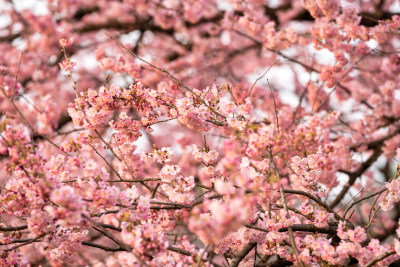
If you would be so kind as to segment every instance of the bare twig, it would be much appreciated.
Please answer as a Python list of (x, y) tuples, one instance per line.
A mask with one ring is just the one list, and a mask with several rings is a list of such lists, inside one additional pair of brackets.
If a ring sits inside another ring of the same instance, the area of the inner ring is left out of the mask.
[(9, 100), (19, 115), (20, 115), (24, 122), (31, 131), (39, 135), (40, 137), (48, 142), (59, 150), (61, 150), (64, 154), (68, 155), (69, 154), (65, 152), (60, 149), (60, 147), (48, 138), (45, 136), (39, 133), (28, 121), (17, 106), (16, 105), (13, 99), (10, 98), (12, 97), (8, 97), (5, 91), (1, 86), (0, 89), (5, 97)]
[(103, 160), (111, 169), (118, 177), (120, 180), (121, 181), (123, 180), (119, 173), (115, 170), (113, 166), (101, 155), (93, 145), (89, 143), (89, 146), (95, 151), (97, 155), (101, 157)]
[(174, 206), (182, 208), (186, 208), (191, 209), (192, 207), (193, 206), (177, 203), (164, 202), (156, 201), (150, 201), (151, 204), (163, 205)]
[[(291, 246), (295, 253), (297, 261), (300, 265), (304, 267), (304, 265), (300, 258), (299, 252), (297, 247), (295, 241), (292, 228), (290, 225), (288, 228), (288, 233), (290, 240)], [(286, 199), (282, 186), (280, 186), (280, 192), (282, 200), (286, 213), (287, 220), (288, 219), (290, 219), (289, 211), (287, 206)]]
[(15, 94), (18, 78), (19, 73), (20, 69), (21, 62), (22, 62), (23, 53), (22, 51), (20, 58), (17, 70), (17, 72), (16, 76), (13, 90), (12, 95), (10, 99), (12, 101), (14, 100)]
[(98, 226), (93, 228), (95, 229), (103, 234), (120, 246), (123, 250), (130, 252), (132, 251), (132, 248), (128, 245), (119, 240), (113, 236), (114, 235), (99, 223), (93, 220), (89, 217), (84, 214), (81, 216), (95, 225)]
[(206, 106), (215, 114), (225, 119), (227, 117), (223, 115), (218, 112), (213, 108), (203, 99), (190, 88), (164, 68), (161, 68), (142, 58), (129, 49), (121, 43), (121, 41), (107, 33), (106, 34), (107, 36), (119, 44), (119, 46), (138, 59), (144, 63), (157, 70), (165, 74), (172, 80), (178, 84), (180, 86), (191, 93)]
[(343, 216), (344, 218), (348, 212), (352, 207), (361, 202), (375, 196), (380, 194), (386, 191), (387, 189), (388, 188), (383, 188), (385, 189), (382, 189), (377, 192), (371, 194), (367, 196), (363, 197), (356, 201), (351, 204), (346, 210)]
[(257, 82), (263, 78), (272, 68), (275, 65), (279, 62), (279, 59), (277, 59), (262, 75), (256, 79), (250, 89), (247, 97), (250, 97), (251, 94), (253, 89)]
[(159, 181), (162, 179), (158, 178), (142, 178), (144, 179), (139, 179), (123, 180), (109, 180), (105, 182), (119, 182), (134, 183), (138, 182), (138, 183), (142, 182), (155, 181)]
[[(292, 228), (290, 225), (288, 228), (288, 233), (291, 245), (292, 248), (296, 256), (297, 262), (298, 262), (300, 266), (304, 267), (304, 265), (300, 258), (299, 252), (297, 247), (295, 241)], [(286, 213), (287, 220), (288, 219), (290, 219), (289, 209), (288, 208), (284, 191), (282, 186), (280, 186), (280, 192), (283, 206), (284, 206)], [(273, 164), (275, 172), (279, 179), (280, 179), (280, 174), (276, 164), (273, 158), (273, 156), (270, 150), (268, 150), (268, 153), (269, 157)]]
[(272, 88), (270, 84), (268, 78), (267, 81), (269, 88), (270, 89), (274, 104), (274, 109), (276, 120), (276, 124), (278, 132), (279, 133), (280, 133), (279, 122), (277, 108), (275, 98), (273, 93)]
[(342, 201), (343, 198), (350, 188), (355, 182), (357, 178), (365, 172), (376, 160), (380, 155), (381, 153), (381, 148), (383, 144), (384, 143), (379, 143), (381, 144), (378, 144), (372, 155), (363, 163), (361, 165), (356, 171), (349, 174), (349, 180), (345, 186), (343, 187), (341, 191), (332, 202), (328, 207), (333, 208)]
[(97, 130), (96, 129), (94, 130), (97, 135), (103, 143), (112, 153), (119, 161), (122, 161), (115, 153), (112, 148), (110, 144), (106, 142)]
[(328, 205), (318, 198), (309, 193), (303, 191), (290, 189), (284, 189), (284, 191), (285, 193), (302, 195), (312, 200), (318, 204), (322, 207), (327, 211), (334, 214), (334, 217), (338, 220), (342, 220), (344, 219), (328, 206)]
[(11, 251), (26, 245), (36, 242), (38, 242), (38, 240), (44, 236), (45, 236), (45, 234), (41, 234), (41, 235), (35, 238), (29, 240), (23, 243), (12, 247), (8, 249), (2, 250), (2, 251), (6, 252)]

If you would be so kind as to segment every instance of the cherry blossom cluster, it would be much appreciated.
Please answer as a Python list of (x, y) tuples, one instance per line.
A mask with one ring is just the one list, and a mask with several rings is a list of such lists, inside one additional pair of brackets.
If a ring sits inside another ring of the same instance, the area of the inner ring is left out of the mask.
[(205, 207), (209, 210), (202, 212), (200, 209), (196, 209), (192, 212), (194, 213), (189, 222), (189, 229), (198, 235), (201, 240), (206, 244), (214, 244), (218, 243), (230, 232), (239, 228), (242, 223), (250, 219), (251, 219), (252, 211), (251, 199), (248, 199), (237, 197), (222, 202), (218, 200), (210, 200)]
[[(124, 109), (134, 106), (141, 111), (150, 111), (157, 107), (165, 101), (165, 97), (156, 95), (156, 91), (145, 88), (143, 84), (139, 82), (133, 84), (127, 89), (123, 89), (113, 85), (108, 88), (103, 86), (97, 91), (91, 89), (84, 93), (81, 93), (81, 97), (76, 99), (74, 104), (69, 105), (68, 111), (74, 122), (77, 125), (83, 126), (90, 129), (96, 126), (104, 125), (109, 118), (113, 110)], [(126, 119), (123, 114), (121, 119)]]
[(181, 203), (190, 202), (193, 197), (189, 192), (191, 192), (195, 186), (194, 177), (192, 176), (185, 177), (179, 174), (180, 170), (180, 167), (175, 165), (164, 165), (159, 174), (163, 183), (161, 187), (169, 197), (170, 200), (174, 202)]
[(160, 149), (155, 149), (150, 153), (143, 153), (142, 156), (143, 160), (146, 161), (152, 160), (164, 164), (170, 162), (173, 158), (174, 157), (172, 151), (170, 147), (163, 147)]
[(394, 205), (400, 201), (400, 196), (398, 193), (400, 189), (400, 181), (397, 176), (396, 179), (394, 179), (390, 182), (385, 185), (387, 192), (384, 197), (382, 202), (380, 203), (380, 207), (384, 210), (390, 210), (394, 208)]
[(122, 229), (122, 237), (124, 242), (129, 245), (133, 246), (133, 252), (135, 252), (139, 255), (141, 255), (141, 260), (150, 262), (154, 259), (157, 263), (157, 259), (160, 254), (163, 253), (168, 245), (168, 243), (165, 239), (164, 234), (156, 231), (154, 224), (144, 224), (134, 227), (128, 223), (122, 223), (121, 227)]
[(114, 121), (109, 122), (110, 125), (113, 129), (118, 131), (118, 132), (115, 136), (116, 139), (118, 143), (125, 143), (124, 140), (127, 140), (134, 141), (140, 137), (141, 133), (139, 132), (141, 125), (138, 121), (136, 121), (131, 118), (129, 118), (124, 112), (119, 115), (119, 117), (118, 121), (114, 122)]

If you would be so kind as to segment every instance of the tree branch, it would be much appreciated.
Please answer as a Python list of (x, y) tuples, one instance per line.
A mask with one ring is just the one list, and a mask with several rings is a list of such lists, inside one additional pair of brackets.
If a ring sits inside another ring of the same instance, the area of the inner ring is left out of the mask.
[(373, 153), (355, 172), (349, 173), (349, 180), (346, 185), (345, 185), (341, 191), (334, 200), (329, 206), (330, 209), (334, 208), (335, 206), (339, 204), (347, 192), (350, 188), (355, 182), (357, 178), (365, 172), (376, 160), (380, 155), (381, 153), (381, 148), (383, 144), (382, 142), (374, 151)]
[(237, 267), (239, 264), (248, 254), (256, 245), (257, 243), (253, 241), (251, 241), (245, 245), (240, 252), (237, 253), (230, 266), (231, 267)]
[(23, 226), (18, 226), (12, 227), (14, 226), (6, 227), (1, 227), (0, 225), (0, 231), (6, 232), (11, 231), (15, 231), (24, 230), (28, 228), (28, 226), (26, 225), (21, 225)]
[(395, 251), (388, 251), (379, 256), (375, 258), (369, 262), (365, 265), (363, 266), (366, 267), (371, 267), (376, 263), (377, 263), (382, 260), (390, 256), (395, 254)]
[(101, 249), (105, 251), (115, 252), (118, 251), (124, 251), (126, 250), (121, 247), (114, 248), (101, 245), (97, 244), (84, 241), (83, 240), (82, 245), (98, 248)]

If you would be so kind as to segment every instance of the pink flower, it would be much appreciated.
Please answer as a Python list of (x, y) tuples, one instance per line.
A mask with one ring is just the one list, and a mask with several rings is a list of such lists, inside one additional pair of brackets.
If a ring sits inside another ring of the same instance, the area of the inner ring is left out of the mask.
[(396, 158), (400, 160), (400, 148), (397, 148), (396, 153)]
[(61, 63), (59, 63), (60, 68), (65, 71), (72, 71), (73, 69), (76, 65), (76, 63), (74, 62), (72, 62), (68, 60), (65, 60)]
[(67, 47), (71, 45), (72, 45), (73, 41), (74, 43), (74, 38), (70, 37), (72, 38), (67, 39), (69, 40), (62, 38), (59, 40), (59, 44), (63, 47)]

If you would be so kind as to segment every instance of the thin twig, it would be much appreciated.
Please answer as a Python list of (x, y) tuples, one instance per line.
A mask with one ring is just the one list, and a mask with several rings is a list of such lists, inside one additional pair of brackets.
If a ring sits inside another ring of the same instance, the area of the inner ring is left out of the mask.
[(124, 180), (109, 180), (105, 182), (119, 182), (134, 183), (138, 182), (138, 183), (142, 182), (153, 181), (159, 181), (162, 179), (160, 178), (146, 178), (142, 179), (138, 179)]
[[(349, 176), (349, 180), (345, 185), (340, 192), (328, 207), (333, 208), (342, 201), (343, 198), (346, 194), (350, 188), (355, 182), (357, 178), (363, 174), (376, 160), (381, 154), (381, 148), (383, 145), (383, 140), (382, 143), (377, 144), (373, 153), (366, 161), (361, 164), (357, 170), (348, 174)], [(399, 130), (400, 132), (400, 128), (399, 126)]]
[[(304, 267), (304, 265), (300, 258), (299, 252), (297, 247), (295, 241), (292, 228), (290, 225), (288, 228), (288, 233), (291, 245), (292, 248), (296, 256), (297, 261), (300, 265), (300, 266)], [(287, 220), (288, 219), (290, 219), (289, 209), (288, 208), (284, 191), (282, 186), (280, 186), (280, 192), (283, 206), (284, 206), (286, 213)], [(273, 158), (273, 156), (270, 150), (266, 151), (268, 152), (269, 157), (273, 164), (275, 172), (279, 179), (280, 181), (280, 174), (276, 164)]]
[(386, 191), (387, 189), (388, 188), (384, 188), (379, 191), (366, 196), (352, 203), (346, 210), (343, 216), (344, 217), (345, 217), (349, 210), (355, 205), (363, 201), (380, 194)]
[(10, 98), (8, 97), (5, 91), (1, 86), (0, 89), (5, 97), (9, 100), (17, 112), (21, 117), (25, 123), (31, 130), (33, 132), (37, 134), (42, 138), (48, 142), (59, 150), (63, 152), (64, 154), (69, 155), (69, 154), (61, 150), (61, 148), (56, 144), (45, 136), (39, 133), (28, 121), (16, 105), (14, 101)]
[(155, 196), (158, 188), (159, 188), (160, 184), (161, 183), (157, 183), (157, 184), (153, 190), (151, 197), (152, 200)]
[[(365, 228), (369, 236), (371, 236), (370, 233), (370, 228), (369, 230), (371, 223), (372, 225), (373, 220), (377, 213), (380, 209), (382, 207), (378, 206), (379, 207), (375, 209), (375, 205), (380, 196), (380, 194), (374, 201), (370, 209), (369, 214), (369, 222)], [(374, 212), (371, 217), (372, 208), (373, 210), (374, 208)]]
[(22, 60), (23, 54), (24, 54), (22, 51), (20, 58), (17, 70), (17, 72), (16, 76), (13, 90), (12, 95), (10, 99), (12, 101), (14, 100), (17, 83), (18, 77), (20, 71), (20, 67)]
[[(122, 152), (118, 143), (117, 140), (113, 134), (111, 138), (114, 137), (114, 139), (116, 143), (118, 149), (122, 157), (122, 160), (127, 168), (128, 168), (130, 176), (132, 177), (132, 181), (138, 179), (135, 179), (132, 173), (134, 173), (133, 172), (127, 162), (125, 158), (125, 156)], [(152, 191), (151, 187), (144, 183), (144, 180), (140, 181), (139, 181), (145, 188), (151, 192), (153, 192)], [(121, 177), (120, 180), (122, 180)], [(121, 162), (121, 159), (120, 160)]]
[(117, 244), (123, 249), (128, 252), (132, 252), (132, 248), (128, 245), (119, 240), (113, 236), (111, 232), (110, 232), (104, 227), (99, 223), (93, 220), (89, 217), (84, 214), (81, 216), (95, 225), (98, 226), (93, 228), (100, 232), (104, 235), (106, 236)]
[(250, 97), (251, 94), (253, 89), (257, 82), (263, 78), (272, 68), (277, 63), (279, 62), (279, 59), (277, 59), (262, 75), (256, 79), (251, 87), (247, 97)]
[(193, 206), (177, 203), (164, 202), (156, 201), (150, 201), (151, 204), (164, 205), (172, 206), (176, 206), (182, 208), (186, 208), (191, 209), (192, 207)]
[(303, 191), (290, 189), (284, 189), (284, 191), (285, 193), (302, 195), (307, 197), (315, 202), (325, 209), (327, 211), (330, 213), (333, 213), (335, 218), (338, 220), (343, 220), (343, 218), (339, 215), (326, 204), (323, 202), (318, 198), (314, 196), (309, 193)]
[(272, 88), (270, 84), (268, 78), (267, 81), (269, 88), (270, 89), (273, 100), (274, 105), (274, 109), (276, 120), (276, 124), (278, 132), (279, 133), (280, 133), (279, 122), (277, 108), (275, 98), (273, 93)]
[(31, 239), (26, 242), (12, 247), (8, 249), (7, 249), (1, 251), (6, 252), (14, 250), (21, 247), (38, 241), (41, 237), (45, 236), (45, 234), (41, 234), (41, 235), (33, 239)]
[(106, 142), (97, 130), (96, 129), (94, 130), (97, 135), (103, 143), (112, 153), (119, 161), (122, 161), (115, 153), (112, 148), (110, 144)]
[(93, 145), (89, 143), (89, 145), (96, 153), (96, 154), (100, 156), (103, 160), (111, 169), (118, 177), (121, 181), (123, 180), (119, 173), (115, 170), (113, 166), (109, 163), (108, 162), (97, 150)]
[(355, 198), (360, 194), (361, 194), (361, 192), (365, 189), (363, 188), (358, 192), (357, 193), (357, 194), (350, 199), (344, 206), (340, 208), (338, 212), (342, 211), (350, 202), (354, 201)]
[[(292, 228), (290, 225), (288, 228), (288, 233), (290, 240), (291, 246), (295, 253), (297, 261), (300, 265), (300, 266), (304, 267), (304, 265), (300, 258), (299, 252), (297, 247), (295, 241)], [(287, 205), (286, 198), (282, 186), (280, 186), (280, 192), (282, 200), (286, 213), (287, 220), (288, 219), (290, 219), (289, 211)]]
[(142, 58), (122, 44), (121, 41), (116, 38), (112, 36), (108, 33), (106, 31), (106, 35), (113, 40), (119, 44), (119, 46), (125, 50), (136, 58), (153, 68), (165, 74), (172, 80), (178, 84), (180, 86), (191, 93), (195, 96), (206, 106), (215, 114), (225, 119), (227, 117), (223, 115), (218, 112), (213, 108), (203, 99), (190, 88), (164, 68), (161, 68)]

